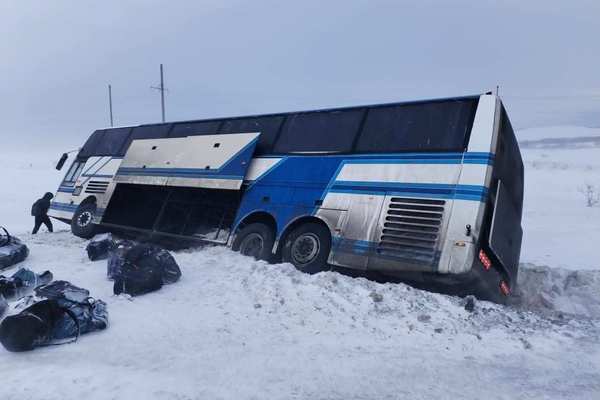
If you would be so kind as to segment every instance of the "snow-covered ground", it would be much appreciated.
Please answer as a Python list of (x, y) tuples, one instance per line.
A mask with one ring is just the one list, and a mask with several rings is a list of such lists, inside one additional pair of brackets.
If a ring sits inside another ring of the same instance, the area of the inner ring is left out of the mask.
[(521, 260), (537, 264), (574, 269), (600, 269), (600, 259), (598, 255), (598, 247), (600, 243), (600, 204), (595, 207), (587, 207), (584, 195), (581, 191), (586, 184), (594, 185), (600, 194), (600, 148), (546, 149), (535, 149), (523, 148), (522, 153), (525, 165), (525, 192), (523, 225), (524, 233)]
[(600, 242), (600, 207), (586, 207), (578, 188), (587, 182), (600, 185), (599, 149), (586, 147), (565, 149), (525, 148), (526, 185), (522, 263), (519, 280), (522, 292), (517, 304), (508, 307), (477, 301), (473, 314), (465, 310), (463, 299), (421, 291), (402, 284), (383, 284), (330, 272), (311, 275), (302, 274), (289, 265), (270, 265), (245, 258), (225, 248), (211, 247), (174, 253), (183, 273), (182, 280), (157, 292), (133, 299), (112, 296), (112, 283), (106, 279), (106, 261), (90, 262), (84, 253), (85, 242), (68, 234), (66, 225), (55, 224), (64, 232), (31, 236), (30, 203), (46, 191), (54, 191), (62, 175), (51, 167), (60, 150), (38, 158), (24, 152), (0, 152), (1, 183), (0, 222), (22, 237), (32, 251), (24, 265), (37, 271), (52, 270), (56, 279), (68, 279), (109, 303), (110, 328), (83, 337), (75, 344), (38, 349), (27, 354), (13, 354), (0, 349), (0, 399), (194, 399), (198, 398), (273, 399), (305, 398), (452, 399), (596, 399), (600, 398), (600, 262), (594, 256), (594, 245)]
[(112, 284), (106, 278), (106, 261), (89, 262), (84, 252), (85, 242), (65, 232), (22, 237), (31, 245), (31, 257), (27, 265), (37, 270), (52, 269), (56, 279), (68, 279), (109, 303), (110, 323), (108, 330), (84, 336), (75, 344), (39, 349), (26, 354), (12, 354), (0, 349), (0, 399), (216, 399), (286, 399), (290, 398), (363, 399), (405, 399), (558, 398), (597, 399), (600, 392), (600, 274), (550, 276), (557, 271), (527, 272), (533, 288), (548, 286), (548, 290), (584, 290), (594, 302), (578, 316), (541, 312), (534, 296), (523, 308), (509, 308), (478, 301), (473, 314), (465, 310), (462, 299), (416, 290), (402, 284), (381, 284), (332, 272), (312, 276), (298, 272), (291, 265), (270, 265), (245, 258), (222, 247), (175, 253), (184, 275), (181, 281), (160, 291), (130, 300), (112, 295)]

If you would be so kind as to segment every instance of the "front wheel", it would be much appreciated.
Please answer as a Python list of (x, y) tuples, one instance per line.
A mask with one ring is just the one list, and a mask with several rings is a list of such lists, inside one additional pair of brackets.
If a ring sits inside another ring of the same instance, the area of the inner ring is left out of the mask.
[(288, 262), (292, 264), (298, 269), (304, 272), (311, 273), (316, 273), (327, 269), (327, 261), (331, 248), (331, 238), (329, 229), (322, 225), (317, 223), (307, 223), (297, 228), (289, 234), (284, 244), (282, 251), (282, 258), (284, 262)]
[(272, 254), (272, 250), (274, 245), (275, 237), (273, 230), (265, 224), (261, 223), (252, 223), (241, 229), (236, 236), (232, 245), (232, 249), (239, 252), (244, 255), (253, 257), (258, 260), (270, 261)]
[(96, 234), (97, 230), (97, 226), (93, 222), (93, 218), (95, 214), (96, 210), (96, 203), (87, 203), (79, 206), (73, 216), (71, 223), (71, 230), (74, 235), (86, 239), (90, 239)]

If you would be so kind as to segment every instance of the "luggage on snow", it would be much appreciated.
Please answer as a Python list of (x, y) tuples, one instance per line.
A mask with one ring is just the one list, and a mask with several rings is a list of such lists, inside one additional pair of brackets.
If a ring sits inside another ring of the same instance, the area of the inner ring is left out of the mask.
[(9, 232), (4, 228), (0, 226), (0, 270), (7, 268), (25, 260), (29, 254), (29, 250), (26, 245), (22, 243), (19, 239), (9, 234)]
[(113, 293), (118, 294), (125, 293), (134, 296), (143, 294), (158, 290), (165, 284), (170, 284), (176, 282), (181, 276), (181, 272), (173, 256), (166, 250), (160, 247), (150, 244), (134, 244), (128, 243), (120, 246), (113, 252), (109, 258), (107, 268), (107, 274), (109, 278), (114, 280)]
[(7, 301), (15, 300), (23, 297), (31, 293), (36, 287), (52, 282), (53, 276), (50, 271), (46, 271), (41, 274), (37, 274), (29, 269), (21, 268), (10, 277), (6, 277), (0, 274), (0, 295), (4, 297)]
[(113, 239), (111, 233), (106, 233), (108, 234), (97, 235), (90, 241), (86, 247), (86, 251), (90, 260), (93, 261), (105, 259), (108, 257), (110, 251), (114, 250), (117, 246), (117, 243)]
[(35, 294), (43, 299), (28, 306), (17, 314), (6, 317), (0, 324), (0, 341), (7, 350), (15, 352), (32, 350), (37, 347), (71, 342), (76, 341), (81, 334), (104, 329), (108, 326), (108, 316), (106, 304), (102, 301), (91, 298), (88, 291), (65, 281), (56, 281), (35, 289)]

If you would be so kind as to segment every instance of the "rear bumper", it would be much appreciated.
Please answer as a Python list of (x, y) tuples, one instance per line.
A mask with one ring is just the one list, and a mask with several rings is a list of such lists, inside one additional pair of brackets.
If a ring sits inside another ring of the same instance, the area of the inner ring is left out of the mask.
[[(448, 287), (443, 291), (449, 294), (464, 296), (467, 295), (473, 295), (481, 300), (486, 300), (502, 304), (506, 304), (516, 290), (518, 266), (515, 268), (514, 273), (510, 276), (500, 267), (493, 265), (487, 270), (477, 256), (475, 258), (469, 271), (461, 274), (451, 275), (447, 275), (431, 277), (430, 279), (438, 281)], [(509, 289), (507, 294), (502, 289), (503, 284), (505, 289)]]

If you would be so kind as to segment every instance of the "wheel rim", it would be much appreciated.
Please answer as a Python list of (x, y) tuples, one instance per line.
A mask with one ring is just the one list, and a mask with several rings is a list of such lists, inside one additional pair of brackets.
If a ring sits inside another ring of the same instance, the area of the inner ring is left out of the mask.
[(264, 247), (264, 241), (261, 235), (257, 233), (251, 233), (245, 237), (242, 241), (240, 245), (240, 253), (244, 255), (253, 257), (257, 259), (259, 258), (262, 251)]
[(91, 222), (93, 218), (92, 212), (88, 211), (84, 211), (78, 216), (77, 220), (77, 224), (81, 227), (83, 228), (88, 226)]
[(317, 256), (319, 252), (320, 248), (320, 242), (319, 237), (312, 233), (305, 233), (297, 238), (293, 243), (291, 250), (292, 260), (294, 264), (298, 265), (302, 265), (307, 264), (313, 261)]

